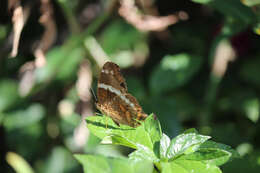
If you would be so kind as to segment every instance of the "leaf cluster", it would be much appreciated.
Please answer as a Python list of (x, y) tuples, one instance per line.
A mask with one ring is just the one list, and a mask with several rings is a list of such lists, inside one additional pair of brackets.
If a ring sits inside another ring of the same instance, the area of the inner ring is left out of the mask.
[(128, 158), (114, 158), (97, 155), (74, 155), (84, 167), (84, 171), (89, 173), (100, 172), (120, 172), (125, 171), (130, 173), (133, 172), (141, 172), (145, 170), (147, 172), (156, 172), (169, 173), (171, 172), (186, 173), (196, 172), (201, 173), (219, 173), (222, 171), (217, 167), (238, 156), (238, 154), (229, 146), (211, 141), (209, 141), (210, 136), (201, 135), (194, 129), (188, 130), (172, 139), (162, 132), (159, 120), (152, 115), (150, 115), (141, 125), (136, 128), (134, 128), (124, 125), (117, 126), (111, 119), (105, 116), (92, 116), (87, 118), (87, 124), (90, 131), (95, 135), (107, 143), (125, 146), (135, 150), (128, 155)]

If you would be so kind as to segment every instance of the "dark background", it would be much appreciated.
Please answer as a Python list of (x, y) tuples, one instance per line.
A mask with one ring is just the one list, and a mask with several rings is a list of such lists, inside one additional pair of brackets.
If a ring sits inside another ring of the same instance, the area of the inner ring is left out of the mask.
[[(243, 5), (239, 0), (194, 0), (203, 4), (197, 3), (190, 0), (174, 1), (158, 1), (142, 0), (146, 2), (152, 2), (150, 7), (143, 6), (140, 0), (135, 3), (142, 14), (165, 16), (183, 11), (189, 16), (186, 20), (182, 20), (160, 31), (140, 31), (126, 21), (118, 12), (120, 5), (119, 1), (87, 1), (83, 0), (63, 1), (54, 0), (49, 2), (52, 11), (51, 20), (55, 22), (56, 38), (46, 51), (47, 62), (42, 68), (34, 65), (35, 57), (34, 52), (38, 45), (44, 42), (42, 37), (47, 28), (38, 21), (46, 9), (41, 11), (42, 1), (22, 1), (21, 6), (30, 8), (30, 13), (21, 34), (17, 56), (11, 58), (10, 53), (12, 49), (13, 29), (12, 16), (15, 7), (8, 9), (8, 1), (1, 0), (0, 6), (0, 172), (14, 172), (13, 165), (19, 162), (16, 156), (12, 157), (14, 152), (27, 161), (35, 172), (78, 172), (83, 170), (73, 156), (74, 153), (83, 153), (100, 154), (112, 156), (127, 155), (128, 149), (114, 146), (100, 145), (99, 140), (88, 132), (86, 125), (82, 123), (85, 116), (92, 116), (96, 111), (94, 102), (90, 97), (90, 86), (96, 91), (97, 76), (101, 66), (98, 61), (103, 58), (95, 54), (104, 51), (108, 56), (108, 60), (119, 64), (126, 79), (130, 93), (136, 97), (146, 113), (155, 113), (161, 122), (163, 132), (169, 136), (173, 137), (189, 128), (196, 128), (200, 133), (212, 136), (213, 140), (232, 146), (241, 154), (242, 158), (225, 164), (222, 168), (224, 173), (245, 172), (255, 173), (260, 171), (260, 142), (259, 138), (260, 128), (259, 120), (260, 100), (260, 55), (259, 22), (260, 16), (258, 4), (250, 4), (251, 0), (245, 1)], [(78, 89), (79, 80), (83, 80), (83, 90)], [(148, 10), (157, 10), (157, 14)], [(32, 86), (26, 91), (26, 86)]]

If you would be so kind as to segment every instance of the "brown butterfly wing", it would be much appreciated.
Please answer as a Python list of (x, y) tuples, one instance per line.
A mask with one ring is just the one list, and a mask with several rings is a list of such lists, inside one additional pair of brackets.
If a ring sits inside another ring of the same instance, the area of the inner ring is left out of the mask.
[(126, 124), (134, 127), (138, 124), (136, 120), (141, 120), (146, 119), (147, 115), (143, 113), (142, 109), (135, 98), (127, 92), (127, 87), (124, 79), (120, 71), (120, 68), (115, 64), (111, 62), (107, 62), (103, 67), (100, 74), (98, 82), (98, 92), (97, 90), (98, 99), (97, 108), (103, 113), (109, 116), (117, 123)]

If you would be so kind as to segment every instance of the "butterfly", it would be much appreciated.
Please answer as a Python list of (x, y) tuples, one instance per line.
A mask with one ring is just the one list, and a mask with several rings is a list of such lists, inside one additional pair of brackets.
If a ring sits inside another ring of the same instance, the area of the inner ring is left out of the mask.
[(96, 107), (104, 114), (112, 118), (114, 122), (118, 125), (123, 124), (133, 127), (140, 125), (140, 121), (144, 120), (148, 116), (143, 111), (136, 98), (128, 93), (127, 86), (125, 80), (121, 74), (119, 66), (112, 62), (106, 62), (103, 66), (99, 76), (97, 90), (97, 100)]

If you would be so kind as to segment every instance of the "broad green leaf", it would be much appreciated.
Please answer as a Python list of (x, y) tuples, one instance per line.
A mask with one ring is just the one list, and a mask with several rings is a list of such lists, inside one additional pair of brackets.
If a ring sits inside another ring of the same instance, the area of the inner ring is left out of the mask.
[(129, 160), (125, 158), (111, 158), (102, 156), (86, 155), (81, 155), (77, 154), (75, 155), (74, 155), (79, 162), (83, 165), (84, 171), (86, 173), (123, 173), (121, 172), (128, 173), (144, 173), (142, 172), (152, 173), (153, 169), (153, 166), (151, 162), (146, 161), (142, 160), (142, 162), (134, 162)]
[(203, 161), (201, 162), (206, 163), (214, 165), (219, 166), (223, 164), (229, 160), (231, 156), (231, 153), (227, 152), (223, 150), (217, 149), (200, 149), (195, 152), (187, 155), (184, 155), (177, 159), (183, 160), (182, 159), (186, 160)]
[(26, 109), (24, 110), (20, 110), (8, 113), (6, 117), (5, 115), (4, 121), (4, 125), (7, 129), (12, 130), (18, 128), (22, 128), (26, 126), (30, 125), (39, 121), (44, 117), (45, 111), (43, 106), (39, 104), (33, 104)]
[(19, 99), (20, 98), (18, 92), (18, 85), (15, 81), (9, 80), (1, 80), (0, 83), (0, 112), (1, 112), (9, 108), (16, 103)]
[(168, 55), (164, 57), (160, 63), (155, 69), (151, 75), (150, 86), (152, 93), (157, 94), (158, 94), (162, 92), (166, 92), (170, 90), (175, 89), (184, 85), (185, 85), (198, 70), (200, 66), (202, 61), (201, 57), (193, 55), (186, 54), (182, 54), (172, 55)]
[(221, 173), (221, 171), (217, 166), (208, 164), (205, 164), (201, 162), (197, 161), (179, 160), (174, 160), (174, 161), (166, 163), (162, 163), (162, 173)]
[(121, 144), (120, 140), (121, 139), (117, 137), (116, 141), (118, 145), (119, 144), (125, 145), (127, 143), (132, 144), (127, 147), (131, 147), (135, 146), (135, 150), (137, 148), (136, 144), (140, 144), (145, 146), (153, 150), (153, 144), (149, 135), (145, 130), (143, 123), (139, 126), (137, 128), (133, 128), (129, 126), (120, 124), (120, 127), (115, 124), (112, 120), (112, 119), (106, 116), (100, 117), (102, 116), (91, 116), (87, 118), (87, 125), (89, 129), (93, 134), (102, 139), (107, 136), (109, 136), (113, 137), (114, 135), (117, 136), (124, 138), (124, 139)]
[(184, 155), (178, 158), (179, 159), (194, 160), (199, 161), (203, 161), (201, 162), (219, 166), (222, 165), (228, 161), (233, 158), (238, 158), (239, 156), (237, 152), (230, 147), (226, 145), (218, 143), (211, 141), (206, 141), (206, 142), (200, 145), (196, 152), (190, 154)]
[(145, 121), (144, 124), (145, 131), (149, 134), (151, 141), (153, 145), (157, 142), (159, 142), (162, 136), (162, 133), (160, 123), (156, 116), (154, 115), (155, 114), (148, 116)]
[(203, 143), (210, 138), (209, 136), (205, 136), (194, 133), (189, 133), (187, 134), (182, 134), (178, 136), (171, 140), (170, 145), (168, 148), (166, 155), (168, 159), (172, 159), (182, 154), (191, 147), (198, 145)]
[(147, 160), (151, 162), (159, 162), (159, 158), (156, 157), (153, 151), (146, 147), (141, 145), (137, 145), (137, 147), (138, 149), (130, 154), (129, 157), (129, 159), (136, 162), (140, 161)]
[(163, 134), (160, 141), (160, 158), (162, 159), (166, 159), (167, 157), (167, 152), (168, 148), (170, 145), (171, 140), (170, 139), (167, 135), (163, 133)]
[(162, 171), (160, 172), (165, 173), (190, 173), (188, 172), (187, 171), (186, 169), (181, 166), (180, 166), (174, 162), (163, 162), (161, 163), (162, 169)]
[(9, 165), (17, 172), (15, 173), (34, 173), (34, 171), (27, 161), (24, 158), (17, 154), (12, 152), (8, 152), (6, 156), (6, 160)]
[(126, 146), (132, 148), (137, 148), (136, 144), (121, 136), (117, 135), (113, 135), (109, 138), (111, 138), (111, 141), (113, 144)]
[(200, 149), (214, 149), (221, 150), (225, 152), (227, 152), (231, 155), (230, 160), (234, 159), (235, 158), (239, 158), (240, 156), (238, 152), (230, 147), (230, 146), (223, 144), (212, 141), (206, 141), (206, 142), (201, 145), (200, 144)]

